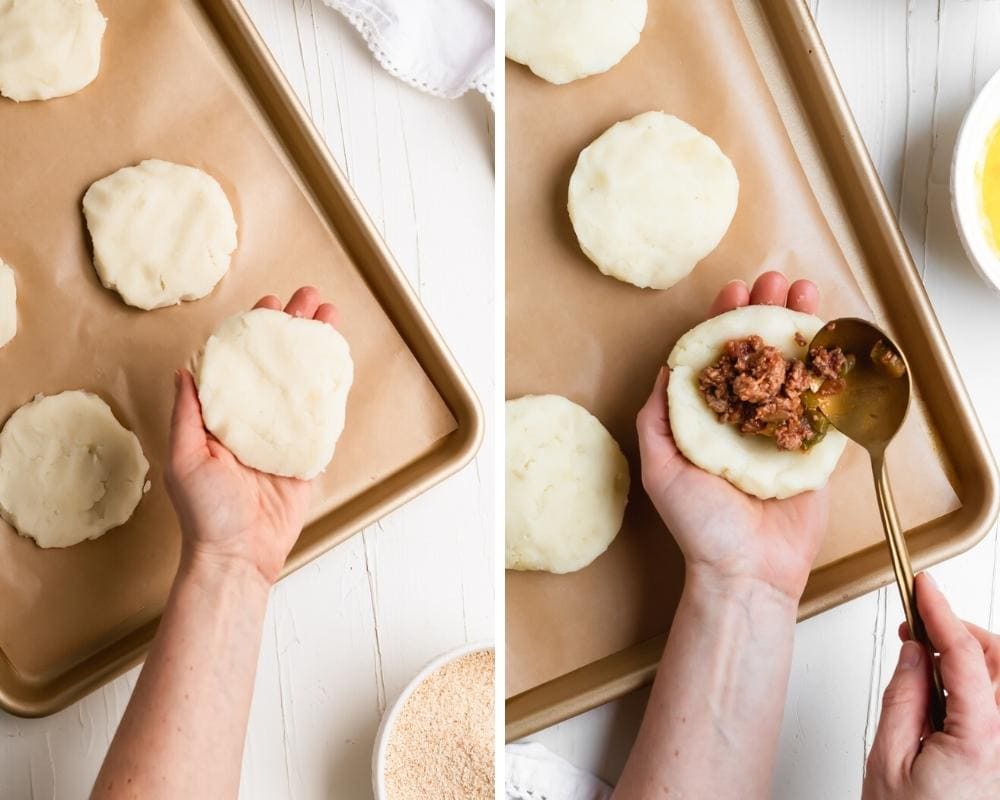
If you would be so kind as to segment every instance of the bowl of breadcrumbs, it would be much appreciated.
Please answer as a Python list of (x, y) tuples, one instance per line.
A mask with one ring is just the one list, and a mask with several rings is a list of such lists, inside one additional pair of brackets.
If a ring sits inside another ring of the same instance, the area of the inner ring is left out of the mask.
[(493, 800), (495, 796), (494, 743), (495, 653), (489, 642), (464, 646), (435, 659), (414, 678), (384, 716), (376, 738), (373, 760), (373, 780), (377, 800)]

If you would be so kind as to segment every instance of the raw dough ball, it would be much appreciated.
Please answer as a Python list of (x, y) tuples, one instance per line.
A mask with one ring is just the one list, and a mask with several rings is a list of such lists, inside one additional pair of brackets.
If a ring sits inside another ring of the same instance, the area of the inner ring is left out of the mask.
[(271, 309), (257, 309), (226, 319), (206, 343), (196, 376), (205, 425), (244, 465), (272, 474), (310, 479), (321, 473), (332, 458), (345, 421), (346, 400), (353, 381), (353, 365), (347, 341), (332, 326), (315, 320), (298, 318)]
[(16, 285), (13, 270), (0, 259), (0, 348), (10, 342), (16, 334), (17, 328)]
[(745, 492), (763, 499), (782, 498), (823, 487), (836, 466), (848, 439), (832, 427), (821, 442), (808, 451), (781, 451), (771, 438), (740, 433), (736, 426), (721, 422), (708, 406), (697, 385), (700, 370), (717, 360), (726, 342), (754, 334), (761, 336), (765, 343), (780, 349), (786, 358), (806, 358), (806, 347), (795, 343), (796, 332), (809, 342), (824, 323), (814, 316), (775, 306), (752, 305), (734, 310), (702, 322), (679, 338), (667, 361), (671, 369), (668, 394), (671, 430), (678, 447), (689, 460), (707, 471), (722, 477)]
[(647, 0), (508, 0), (506, 19), (506, 55), (513, 60), (526, 65), (537, 75), (554, 84), (562, 84), (597, 73), (605, 72), (617, 64), (638, 42), (646, 20)]
[(643, 288), (667, 289), (689, 274), (701, 259), (716, 248), (730, 225), (737, 207), (739, 183), (735, 168), (713, 140), (685, 122), (664, 112), (650, 111), (612, 126), (581, 152), (569, 184), (569, 211), (581, 248), (603, 273)]
[(16, 101), (42, 100), (74, 94), (96, 79), (100, 66), (101, 42), (107, 24), (94, 0), (0, 0), (0, 94)]
[(83, 208), (93, 242), (95, 268), (104, 286), (116, 290), (127, 304), (148, 310), (199, 299), (209, 294), (229, 268), (231, 254), (237, 246), (237, 227), (232, 209), (222, 188), (213, 178), (196, 168), (153, 159), (144, 161), (137, 166), (123, 168), (91, 185), (83, 198)]
[(618, 444), (597, 418), (580, 406), (559, 395), (529, 396), (506, 402), (506, 569), (541, 570), (556, 573), (574, 572), (588, 565), (606, 550), (621, 528), (630, 484), (629, 465)]
[(149, 466), (136, 436), (118, 422), (103, 399), (83, 391), (69, 391), (53, 396), (40, 396), (17, 410), (0, 430), (0, 515), (23, 535), (34, 539), (41, 548), (66, 547), (97, 537), (129, 520), (143, 495), (145, 479)]

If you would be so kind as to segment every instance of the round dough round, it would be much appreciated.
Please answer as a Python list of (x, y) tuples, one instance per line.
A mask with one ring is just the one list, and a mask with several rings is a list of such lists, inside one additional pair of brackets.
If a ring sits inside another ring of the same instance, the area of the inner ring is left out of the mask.
[(226, 319), (207, 341), (196, 374), (205, 425), (243, 464), (264, 472), (309, 480), (323, 471), (332, 458), (345, 422), (347, 396), (353, 381), (353, 364), (346, 339), (330, 325), (315, 320), (296, 318), (279, 311), (260, 308)]
[(232, 208), (221, 186), (211, 176), (193, 167), (152, 159), (133, 167), (125, 167), (91, 185), (83, 198), (83, 209), (93, 243), (95, 268), (104, 286), (118, 292), (128, 305), (149, 310), (202, 298), (210, 293), (229, 268), (231, 255), (237, 245), (237, 227)]
[(0, 348), (10, 342), (17, 333), (17, 301), (16, 284), (13, 270), (0, 259)]
[(12, 526), (44, 548), (67, 547), (88, 539), (95, 539), (130, 519), (143, 494), (148, 465), (137, 437), (119, 423), (108, 406), (100, 397), (83, 391), (68, 391), (52, 396), (39, 396), (13, 413), (0, 432), (0, 514)]
[(721, 241), (735, 215), (740, 185), (734, 166), (714, 141), (684, 121), (663, 112), (650, 111), (612, 126), (581, 152), (569, 184), (568, 210), (581, 248), (603, 273), (642, 288), (667, 289), (689, 274)]
[(0, 0), (0, 94), (16, 101), (42, 100), (69, 95), (81, 90), (95, 79), (100, 68), (101, 44), (106, 24), (95, 0)]
[(508, 0), (506, 16), (506, 56), (529, 67), (536, 75), (554, 84), (562, 84), (611, 69), (638, 43), (647, 16), (647, 0)]
[(702, 322), (680, 338), (668, 358), (671, 374), (668, 389), (670, 423), (673, 437), (681, 452), (691, 461), (707, 471), (720, 476), (747, 493), (763, 499), (788, 497), (806, 491), (822, 488), (835, 468), (847, 441), (846, 437), (831, 427), (822, 441), (808, 451), (780, 451), (771, 438), (743, 434), (733, 425), (721, 422), (708, 406), (698, 387), (698, 376), (702, 369), (717, 360), (726, 342), (756, 334), (768, 344), (780, 349), (786, 358), (806, 359), (806, 348), (794, 341), (797, 332), (809, 342), (824, 323), (817, 317), (776, 306), (753, 305), (736, 309)]
[(506, 569), (541, 570), (556, 573), (574, 572), (588, 565), (607, 549), (621, 528), (630, 484), (629, 465), (618, 444), (597, 418), (578, 405), (558, 395), (528, 396), (506, 402)]

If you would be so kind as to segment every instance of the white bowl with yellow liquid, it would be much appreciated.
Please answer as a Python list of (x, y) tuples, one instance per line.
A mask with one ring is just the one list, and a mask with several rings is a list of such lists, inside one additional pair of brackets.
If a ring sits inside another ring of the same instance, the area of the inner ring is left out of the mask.
[(993, 288), (1000, 291), (1000, 70), (985, 85), (970, 108), (959, 131), (952, 163), (951, 186), (952, 204), (959, 235), (965, 250), (976, 269)]

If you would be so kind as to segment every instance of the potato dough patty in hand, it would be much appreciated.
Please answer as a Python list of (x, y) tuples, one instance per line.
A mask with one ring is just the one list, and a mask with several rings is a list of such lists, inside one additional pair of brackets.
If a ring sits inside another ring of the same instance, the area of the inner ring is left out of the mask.
[(103, 399), (83, 391), (69, 391), (53, 396), (40, 396), (15, 411), (0, 432), (0, 515), (23, 535), (32, 538), (43, 548), (66, 547), (101, 536), (109, 530), (125, 523), (132, 515), (143, 494), (148, 465), (137, 437), (119, 423)]
[(597, 418), (580, 406), (559, 395), (525, 396), (506, 403), (506, 569), (568, 573), (584, 568), (605, 551), (621, 529), (630, 484), (629, 465), (618, 444)]
[(224, 321), (206, 343), (195, 375), (205, 425), (244, 465), (272, 474), (310, 480), (323, 471), (332, 458), (345, 422), (347, 397), (353, 381), (353, 364), (346, 339), (330, 325), (317, 320), (293, 317), (281, 311), (259, 308), (232, 317)]
[(668, 390), (669, 417), (672, 436), (681, 452), (693, 463), (707, 471), (720, 476), (747, 493), (763, 499), (782, 498), (823, 487), (836, 466), (848, 439), (831, 427), (819, 442), (808, 451), (778, 449), (773, 438), (741, 432), (737, 426), (720, 420), (703, 395), (699, 380), (704, 369), (716, 363), (728, 342), (757, 335), (768, 345), (775, 347), (788, 359), (806, 360), (806, 345), (824, 324), (818, 317), (777, 306), (752, 305), (739, 308), (709, 319), (694, 327), (678, 340), (668, 359), (671, 372)]

